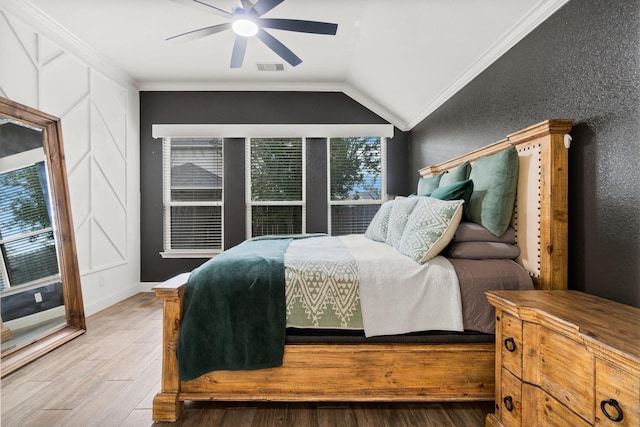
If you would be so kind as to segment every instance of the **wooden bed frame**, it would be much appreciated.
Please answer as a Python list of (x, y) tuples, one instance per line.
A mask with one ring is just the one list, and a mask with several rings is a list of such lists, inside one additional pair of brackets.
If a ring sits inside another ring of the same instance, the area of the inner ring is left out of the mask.
[[(283, 365), (277, 368), (248, 371), (216, 371), (189, 381), (180, 381), (178, 374), (178, 364), (175, 353), (182, 313), (182, 301), (188, 272), (154, 287), (156, 296), (164, 299), (163, 318), (162, 388), (153, 400), (153, 421), (177, 421), (186, 400), (337, 401), (489, 401), (494, 399), (494, 361), (495, 347), (494, 343), (422, 344), (401, 343), (385, 344), (286, 344)], [(568, 155), (564, 137), (571, 130), (572, 120), (547, 120), (512, 134), (503, 140), (447, 162), (420, 170), (420, 174), (426, 177), (452, 168), (467, 160), (473, 162), (476, 158), (494, 153), (512, 145), (516, 146), (520, 161), (518, 191), (513, 223), (522, 254), (518, 260), (530, 273), (537, 289), (567, 289), (567, 171)]]

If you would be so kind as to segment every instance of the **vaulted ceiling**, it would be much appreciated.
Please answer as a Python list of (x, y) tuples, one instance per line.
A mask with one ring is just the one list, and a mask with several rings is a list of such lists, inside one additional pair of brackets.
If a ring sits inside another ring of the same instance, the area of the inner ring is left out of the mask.
[[(409, 130), (456, 92), (564, 4), (566, 0), (285, 0), (265, 14), (264, 18), (282, 18), (331, 22), (339, 25), (336, 36), (309, 34), (279, 30), (266, 30), (301, 58), (303, 62), (293, 68), (256, 38), (249, 38), (243, 67), (232, 69), (230, 63), (235, 34), (230, 30), (182, 43), (166, 42), (167, 37), (229, 21), (222, 16), (184, 5), (184, 1), (160, 0), (23, 0), (34, 14), (46, 19), (129, 77), (142, 90), (201, 90), (336, 91), (343, 92), (403, 130)], [(198, 0), (231, 12), (240, 0)], [(284, 63), (284, 71), (258, 71), (257, 63)]]

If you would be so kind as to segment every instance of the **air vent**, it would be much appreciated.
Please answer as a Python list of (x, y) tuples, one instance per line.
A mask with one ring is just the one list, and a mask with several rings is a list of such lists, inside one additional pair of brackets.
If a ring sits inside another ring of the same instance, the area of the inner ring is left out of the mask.
[(282, 63), (259, 63), (258, 62), (257, 67), (259, 71), (284, 71), (284, 64)]

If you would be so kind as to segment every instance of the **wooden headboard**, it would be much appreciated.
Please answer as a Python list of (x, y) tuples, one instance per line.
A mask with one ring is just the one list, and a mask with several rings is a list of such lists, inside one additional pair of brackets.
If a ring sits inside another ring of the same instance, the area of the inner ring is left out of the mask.
[(441, 164), (420, 169), (419, 172), (422, 177), (429, 177), (455, 167), (467, 160), (471, 162), (480, 157), (496, 153), (512, 145), (516, 147), (519, 155), (519, 174), (515, 208), (511, 226), (515, 228), (517, 242), (521, 250), (521, 255), (517, 260), (530, 274), (537, 289), (567, 289), (568, 235), (568, 150), (565, 146), (565, 135), (571, 131), (572, 119), (558, 119), (545, 121), (509, 135), (502, 140)]

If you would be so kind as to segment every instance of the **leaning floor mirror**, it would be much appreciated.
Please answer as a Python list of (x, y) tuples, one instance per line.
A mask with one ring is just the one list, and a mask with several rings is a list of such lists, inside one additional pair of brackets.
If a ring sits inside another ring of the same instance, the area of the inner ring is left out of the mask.
[(0, 369), (3, 377), (85, 332), (86, 328), (65, 164), (60, 119), (4, 98), (0, 97), (0, 311), (2, 335)]

